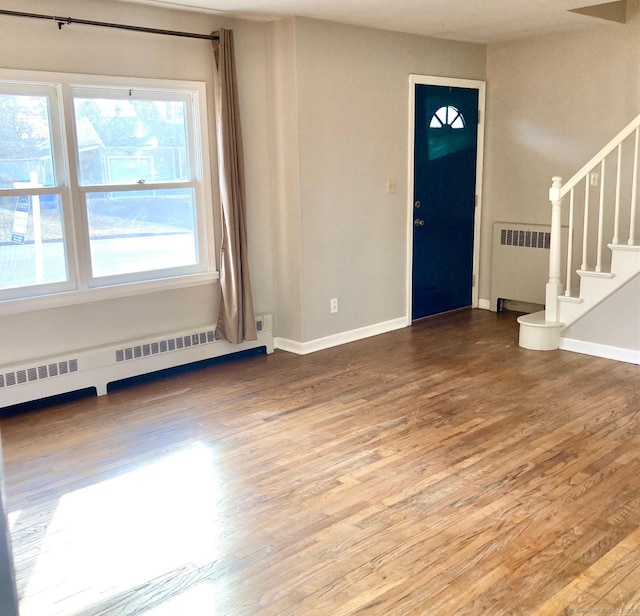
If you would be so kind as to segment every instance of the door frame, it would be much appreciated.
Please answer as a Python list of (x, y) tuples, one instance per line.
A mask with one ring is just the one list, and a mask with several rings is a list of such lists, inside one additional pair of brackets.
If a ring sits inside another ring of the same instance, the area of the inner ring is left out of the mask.
[(413, 258), (414, 158), (415, 128), (415, 91), (417, 85), (447, 86), (461, 88), (474, 89), (478, 91), (478, 101), (479, 113), (477, 133), (476, 164), (476, 181), (475, 192), (476, 198), (474, 218), (472, 307), (477, 309), (479, 301), (479, 263), (481, 228), (483, 164), (486, 86), (486, 81), (411, 74), (409, 79), (408, 158), (407, 211), (407, 256), (406, 279), (406, 303), (407, 327), (412, 324), (412, 301), (413, 287), (412, 280)]

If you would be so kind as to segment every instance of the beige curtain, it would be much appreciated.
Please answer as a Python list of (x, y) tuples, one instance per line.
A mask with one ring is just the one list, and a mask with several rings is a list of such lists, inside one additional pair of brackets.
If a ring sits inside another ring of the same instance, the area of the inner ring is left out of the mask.
[(222, 237), (220, 271), (221, 300), (216, 335), (234, 343), (240, 343), (245, 340), (256, 340), (257, 336), (251, 291), (248, 264), (243, 150), (235, 67), (233, 31), (222, 29), (218, 32), (219, 40), (213, 42), (215, 65), (214, 75), (217, 145), (222, 216)]

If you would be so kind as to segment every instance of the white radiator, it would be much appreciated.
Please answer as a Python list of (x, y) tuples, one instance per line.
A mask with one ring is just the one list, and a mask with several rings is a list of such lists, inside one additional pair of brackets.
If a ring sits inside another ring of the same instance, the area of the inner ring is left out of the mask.
[(268, 353), (273, 353), (273, 338), (271, 328), (271, 314), (257, 317), (258, 340), (235, 345), (223, 340), (215, 340), (215, 326), (162, 335), (153, 338), (82, 350), (61, 356), (44, 358), (15, 365), (0, 366), (0, 408), (86, 388), (95, 388), (98, 395), (107, 394), (107, 384), (127, 378), (250, 349), (265, 347)]
[[(549, 278), (550, 226), (518, 223), (496, 222), (493, 227), (491, 283), (491, 310), (497, 310), (498, 300), (509, 300), (527, 303), (545, 305), (545, 288)], [(562, 227), (563, 262), (566, 262), (567, 227)]]

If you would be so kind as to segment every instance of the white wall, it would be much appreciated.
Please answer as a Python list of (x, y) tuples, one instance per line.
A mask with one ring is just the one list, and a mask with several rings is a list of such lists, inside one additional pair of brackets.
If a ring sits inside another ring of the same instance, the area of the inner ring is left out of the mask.
[(548, 193), (552, 176), (557, 175), (568, 179), (640, 112), (640, 18), (637, 0), (630, 0), (628, 7), (628, 22), (624, 25), (593, 20), (594, 26), (579, 32), (553, 35), (487, 46), (487, 108), (485, 185), (480, 276), (480, 298), (490, 297), (491, 232), (494, 221), (550, 224)]
[(276, 298), (278, 307), (274, 327), (280, 337), (291, 340), (302, 340), (302, 300), (299, 154), (299, 147), (296, 64), (296, 19), (283, 19), (269, 24), (269, 119), (271, 151), (270, 155), (272, 191)]
[(608, 298), (573, 324), (562, 333), (563, 337), (584, 342), (610, 346), (636, 351), (640, 351), (640, 274), (633, 278)]
[[(485, 76), (485, 48), (481, 45), (467, 44), (307, 19), (296, 19), (297, 81), (300, 166), (301, 265), (302, 269), (303, 342), (407, 316), (405, 289), (407, 214), (408, 82), (410, 74), (448, 76), (483, 80)], [(386, 194), (387, 178), (397, 179), (398, 193), (393, 195)], [(339, 299), (339, 313), (330, 315), (330, 298)]]
[[(268, 30), (264, 24), (241, 21), (222, 21), (207, 15), (95, 0), (3, 0), (4, 9), (133, 24), (203, 33), (209, 33), (222, 25), (234, 29), (245, 147), (251, 271), (256, 312), (271, 312), (275, 306), (271, 227), (268, 130), (266, 106), (267, 92), (266, 50)], [(213, 56), (210, 41), (144, 34), (76, 25), (64, 26), (60, 32), (54, 22), (0, 16), (0, 67), (9, 68), (204, 81), (207, 85), (211, 155), (215, 170), (215, 143), (213, 127)], [(74, 348), (93, 346), (181, 329), (195, 328), (216, 321), (219, 287), (215, 283), (204, 286), (0, 317), (0, 364), (69, 351)], [(214, 195), (216, 211), (214, 218), (219, 221), (218, 197)], [(220, 225), (216, 229), (218, 247)]]

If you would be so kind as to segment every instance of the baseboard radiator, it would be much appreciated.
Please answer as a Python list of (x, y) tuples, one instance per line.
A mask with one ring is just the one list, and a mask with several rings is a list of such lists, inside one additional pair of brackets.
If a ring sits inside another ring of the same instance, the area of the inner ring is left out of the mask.
[[(497, 310), (502, 302), (509, 300), (526, 304), (545, 305), (545, 286), (548, 281), (549, 271), (550, 225), (527, 224), (506, 222), (496, 222), (493, 227), (491, 284), (491, 310)], [(563, 249), (566, 250), (567, 227), (563, 227)]]
[(13, 365), (0, 366), (0, 408), (89, 388), (95, 388), (97, 395), (105, 395), (109, 384), (128, 378), (234, 353), (264, 347), (268, 353), (273, 352), (273, 338), (271, 324), (271, 315), (261, 315), (256, 318), (259, 339), (237, 345), (215, 338), (215, 326), (202, 327), (196, 330), (182, 331), (145, 339), (127, 341), (123, 343), (71, 352), (61, 356), (49, 357)]

